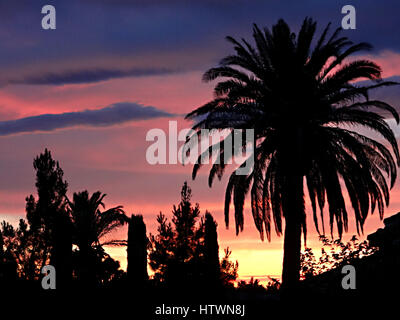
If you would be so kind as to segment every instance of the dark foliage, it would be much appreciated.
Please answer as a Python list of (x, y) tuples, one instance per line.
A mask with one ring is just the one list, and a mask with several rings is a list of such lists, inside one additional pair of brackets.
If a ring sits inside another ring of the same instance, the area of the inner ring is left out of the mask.
[[(393, 107), (382, 101), (367, 99), (371, 90), (397, 84), (381, 79), (381, 68), (374, 62), (360, 59), (346, 62), (351, 55), (372, 47), (366, 43), (355, 44), (341, 34), (340, 28), (330, 34), (330, 24), (324, 29), (321, 36), (314, 41), (317, 23), (306, 17), (299, 32), (294, 34), (285, 21), (281, 20), (270, 29), (261, 29), (254, 24), (253, 33), (254, 44), (226, 37), (233, 46), (235, 53), (222, 59), (219, 66), (209, 69), (203, 76), (204, 81), (220, 80), (214, 88), (215, 99), (189, 113), (186, 118), (195, 120), (194, 133), (201, 139), (201, 129), (230, 131), (225, 140), (218, 142), (220, 162), (212, 165), (209, 176), (210, 187), (215, 177), (222, 178), (226, 167), (225, 157), (234, 156), (236, 150), (225, 149), (225, 143), (234, 133), (234, 129), (254, 129), (255, 143), (252, 154), (238, 168), (252, 167), (246, 175), (238, 175), (236, 170), (231, 174), (226, 188), (225, 207), (225, 219), (228, 226), (230, 202), (234, 202), (236, 234), (243, 230), (244, 203), (247, 193), (251, 194), (251, 209), (256, 227), (262, 239), (266, 236), (270, 240), (272, 223), (278, 236), (285, 232), (284, 241), (283, 285), (294, 286), (298, 283), (300, 270), (301, 233), (306, 238), (306, 214), (304, 206), (305, 191), (302, 185), (305, 179), (313, 210), (313, 218), (317, 231), (324, 233), (324, 207), (327, 200), (331, 234), (335, 224), (340, 238), (348, 228), (348, 217), (343, 194), (346, 188), (354, 212), (357, 231), (362, 232), (366, 217), (377, 208), (380, 218), (389, 202), (389, 187), (393, 187), (400, 159), (396, 138), (385, 120), (385, 116), (393, 117), (399, 123), (399, 115)], [(357, 127), (364, 127), (377, 133), (387, 142), (393, 153), (382, 143), (356, 132)], [(193, 179), (201, 166), (201, 154), (193, 169)], [(361, 86), (359, 80), (368, 80)]]
[(323, 245), (319, 259), (316, 258), (311, 248), (306, 248), (301, 255), (301, 279), (308, 279), (317, 275), (319, 275), (347, 264), (353, 264), (361, 259), (372, 255), (377, 252), (377, 248), (373, 247), (366, 241), (359, 242), (356, 236), (353, 236), (347, 243), (343, 243), (340, 239), (334, 240), (330, 240), (324, 236), (320, 236), (320, 240), (323, 244)]
[(210, 286), (220, 286), (236, 280), (237, 274), (237, 266), (232, 268), (229, 259), (229, 253), (222, 262), (226, 268), (220, 266), (218, 251), (217, 226), (211, 214), (206, 211), (205, 220), (200, 219), (200, 211), (198, 203), (193, 206), (191, 202), (191, 190), (185, 182), (182, 188), (181, 195), (181, 201), (178, 206), (173, 207), (172, 225), (161, 212), (157, 218), (158, 226), (157, 235), (150, 235), (151, 249), (150, 247), (149, 260), (150, 266), (154, 272), (154, 279), (159, 282), (167, 286), (199, 287)]
[(97, 269), (104, 256), (103, 250), (101, 246), (100, 239), (108, 234), (126, 222), (126, 217), (121, 206), (116, 207), (101, 211), (101, 208), (105, 208), (103, 200), (106, 195), (99, 192), (94, 192), (91, 197), (87, 191), (74, 193), (72, 202), (68, 201), (70, 209), (73, 234), (73, 242), (79, 248), (78, 253), (78, 257), (77, 274), (81, 282), (84, 287), (94, 287), (100, 284), (97, 275)]
[(148, 239), (146, 233), (146, 226), (143, 220), (143, 215), (132, 215), (129, 221), (128, 234), (127, 261), (127, 271), (128, 279), (133, 286), (138, 287), (142, 287), (148, 279), (147, 264), (147, 257)]
[[(50, 151), (46, 150), (34, 159), (33, 166), (36, 172), (37, 199), (32, 195), (26, 198), (26, 216), (27, 220), (21, 219), (17, 228), (3, 220), (0, 231), (0, 283), (11, 282), (18, 279), (39, 287), (42, 267), (49, 264), (55, 266), (57, 289), (62, 290), (69, 289), (77, 279), (84, 287), (96, 287), (107, 286), (112, 282), (123, 277), (123, 271), (119, 269), (119, 262), (113, 260), (103, 249), (100, 239), (123, 224), (127, 220), (120, 206), (102, 212), (98, 207), (104, 207), (103, 201), (104, 195), (97, 191), (90, 198), (87, 191), (75, 194), (71, 203), (67, 197), (67, 183), (63, 178), (63, 171), (57, 161), (53, 160)], [(73, 244), (77, 246), (74, 250)]]

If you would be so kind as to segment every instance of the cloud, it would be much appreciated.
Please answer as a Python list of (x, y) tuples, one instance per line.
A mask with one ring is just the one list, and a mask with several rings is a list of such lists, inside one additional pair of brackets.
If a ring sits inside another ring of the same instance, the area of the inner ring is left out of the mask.
[(15, 134), (42, 131), (52, 131), (58, 129), (79, 126), (104, 127), (127, 122), (151, 119), (163, 117), (171, 117), (175, 115), (150, 106), (144, 106), (136, 103), (126, 102), (119, 102), (100, 109), (94, 110), (87, 110), (76, 112), (70, 112), (58, 114), (45, 114), (13, 120), (5, 121), (0, 121), (0, 136), (5, 136)]
[[(232, 51), (231, 47), (223, 40), (226, 35), (251, 39), (251, 25), (255, 22), (262, 26), (271, 26), (280, 18), (285, 18), (294, 30), (298, 29), (305, 16), (310, 16), (318, 20), (318, 35), (328, 22), (332, 22), (332, 30), (339, 26), (343, 16), (340, 12), (342, 4), (333, 1), (324, 3), (313, 0), (296, 1), (290, 0), (282, 1), (262, 0), (246, 1), (211, 0), (197, 1), (177, 0), (90, 0), (84, 2), (77, 0), (64, 1), (60, 0), (52, 0), (57, 10), (57, 30), (47, 32), (36, 26), (40, 25), (41, 14), (36, 1), (20, 0), (11, 2), (0, 2), (0, 39), (2, 46), (0, 53), (0, 86), (9, 83), (60, 84), (92, 82), (138, 74), (146, 74), (154, 68), (162, 70), (176, 70), (182, 72), (205, 69), (214, 65), (221, 58)], [(354, 42), (369, 41), (376, 47), (376, 55), (385, 50), (400, 53), (400, 43), (396, 32), (400, 27), (398, 16), (400, 5), (399, 0), (382, 0), (378, 6), (373, 0), (359, 0), (355, 5), (357, 9), (357, 29), (344, 31)], [(128, 70), (126, 66), (138, 68), (140, 70)]]
[(66, 72), (52, 73), (47, 73), (40, 75), (28, 76), (21, 80), (13, 80), (9, 81), (9, 84), (19, 84), (42, 85), (61, 85), (72, 84), (93, 83), (117, 78), (130, 77), (135, 77), (170, 74), (174, 71), (162, 68), (134, 68), (129, 70), (107, 69), (103, 69), (83, 70)]

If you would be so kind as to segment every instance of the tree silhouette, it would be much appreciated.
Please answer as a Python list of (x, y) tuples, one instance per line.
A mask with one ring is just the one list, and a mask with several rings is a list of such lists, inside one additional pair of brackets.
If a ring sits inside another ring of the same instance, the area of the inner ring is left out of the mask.
[(174, 241), (173, 241), (175, 233), (173, 231), (171, 223), (167, 221), (165, 215), (160, 212), (157, 218), (158, 227), (157, 228), (157, 234), (155, 235), (150, 234), (150, 238), (151, 246), (149, 256), (149, 264), (151, 268), (154, 272), (154, 279), (159, 282), (163, 282), (167, 280), (166, 277), (169, 263), (173, 256), (174, 245)]
[[(399, 116), (393, 107), (382, 101), (368, 99), (369, 90), (397, 84), (381, 80), (381, 68), (370, 60), (356, 60), (346, 63), (348, 56), (371, 47), (368, 43), (354, 44), (345, 37), (340, 37), (340, 27), (328, 38), (329, 24), (312, 48), (317, 23), (306, 17), (298, 34), (293, 33), (285, 21), (281, 20), (270, 30), (266, 28), (262, 30), (255, 24), (253, 30), (254, 46), (244, 40), (240, 42), (231, 37), (226, 38), (233, 44), (236, 53), (221, 60), (220, 65), (207, 71), (202, 78), (206, 82), (223, 78), (215, 87), (215, 99), (188, 114), (186, 119), (199, 119), (193, 128), (201, 138), (200, 129), (217, 130), (226, 130), (231, 133), (225, 140), (234, 134), (234, 129), (254, 129), (255, 140), (252, 155), (242, 163), (239, 167), (252, 166), (248, 175), (231, 174), (226, 188), (225, 205), (226, 224), (229, 225), (229, 208), (232, 196), (235, 208), (236, 234), (243, 230), (243, 211), (246, 194), (250, 192), (253, 218), (262, 239), (266, 236), (270, 240), (272, 222), (278, 235), (282, 234), (282, 220), (285, 219), (282, 286), (288, 288), (296, 287), (299, 279), (300, 263), (301, 233), (306, 238), (306, 219), (303, 182), (306, 181), (313, 210), (313, 218), (318, 233), (320, 225), (324, 234), (324, 207), (326, 198), (329, 208), (329, 222), (332, 234), (335, 223), (339, 237), (348, 229), (348, 216), (343, 195), (343, 188), (347, 190), (355, 216), (357, 231), (362, 232), (364, 223), (369, 213), (373, 213), (377, 205), (381, 219), (384, 213), (384, 205), (389, 203), (389, 189), (384, 174), (390, 179), (390, 187), (394, 185), (397, 173), (397, 166), (388, 148), (376, 140), (356, 132), (357, 126), (366, 127), (381, 136), (390, 145), (399, 166), (400, 160), (396, 138), (383, 117), (389, 115), (399, 122)], [(216, 175), (220, 179), (226, 166), (223, 160), (230, 150), (224, 148), (224, 141), (218, 142), (220, 162), (212, 165), (209, 177), (210, 187)], [(193, 179), (201, 165), (201, 157), (208, 155), (203, 152), (193, 170)], [(369, 80), (364, 84), (355, 83), (360, 80)], [(319, 219), (317, 213), (317, 205), (321, 212)]]
[(128, 280), (135, 286), (139, 287), (143, 287), (144, 283), (148, 280), (147, 263), (147, 255), (148, 239), (146, 233), (146, 226), (143, 220), (143, 215), (132, 215), (129, 221), (128, 234), (127, 262), (127, 268)]
[(71, 209), (72, 226), (73, 234), (73, 242), (79, 247), (78, 258), (78, 275), (83, 286), (88, 287), (95, 287), (98, 283), (97, 278), (98, 264), (108, 258), (101, 246), (100, 239), (122, 225), (126, 222), (126, 217), (121, 206), (119, 206), (103, 211), (99, 208), (106, 208), (102, 200), (106, 195), (98, 191), (94, 193), (89, 197), (88, 191), (78, 192), (73, 194), (73, 202), (69, 201), (69, 205)]
[(238, 270), (239, 266), (238, 261), (234, 262), (233, 262), (229, 259), (232, 252), (228, 247), (224, 249), (224, 256), (221, 261), (220, 265), (221, 271), (221, 278), (222, 284), (226, 287), (232, 287), (235, 280), (237, 279), (238, 275)]
[[(63, 180), (63, 172), (57, 161), (53, 160), (50, 151), (46, 150), (34, 159), (34, 167), (36, 174), (37, 199), (32, 195), (26, 198), (26, 213), (27, 221), (20, 219), (18, 228), (4, 221), (0, 225), (0, 282), (4, 283), (4, 279), (11, 282), (17, 279), (27, 280), (35, 286), (42, 276), (40, 271), (44, 265), (51, 264), (56, 268), (56, 277), (57, 289), (67, 289), (71, 285), (73, 276), (78, 277), (85, 287), (108, 286), (124, 277), (124, 273), (120, 268), (119, 262), (112, 259), (104, 250), (102, 246), (107, 245), (120, 244), (119, 240), (112, 240), (100, 244), (100, 239), (107, 235), (128, 220), (123, 211), (121, 206), (102, 211), (99, 207), (104, 207), (103, 198), (106, 196), (97, 191), (90, 198), (87, 191), (74, 194), (72, 203), (66, 196), (68, 183)], [(73, 250), (72, 244), (76, 244), (79, 250)]]
[(175, 227), (176, 235), (175, 258), (181, 262), (186, 262), (193, 256), (197, 246), (198, 233), (200, 228), (196, 230), (196, 224), (200, 214), (199, 205), (192, 206), (191, 201), (191, 190), (185, 181), (181, 191), (181, 201), (177, 208), (174, 204), (173, 211), (173, 216), (172, 221)]
[(239, 281), (238, 284), (238, 290), (244, 292), (253, 293), (257, 293), (265, 294), (267, 291), (267, 289), (260, 284), (258, 279), (254, 279), (254, 277), (250, 277), (252, 278), (247, 282), (243, 280)]
[(34, 249), (32, 245), (32, 235), (29, 231), (25, 220), (21, 219), (20, 220), (18, 228), (13, 228), (15, 227), (4, 220), (1, 224), (1, 230), (3, 246), (3, 259), (5, 259), (6, 264), (10, 263), (15, 266), (12, 268), (16, 270), (11, 273), (15, 273), (19, 278), (26, 279), (32, 279), (36, 266), (35, 260), (31, 259)]
[(210, 285), (214, 285), (218, 284), (221, 276), (220, 272), (219, 251), (218, 239), (217, 230), (217, 223), (209, 212), (206, 212), (205, 216), (204, 229), (204, 260), (206, 271), (206, 280)]
[[(4, 255), (5, 255), (4, 252), (4, 243), (3, 236), (1, 230), (0, 231), (0, 268), (2, 267), (5, 260)], [(2, 270), (1, 268), (0, 270)]]
[(63, 180), (63, 171), (60, 167), (58, 161), (53, 160), (50, 150), (45, 149), (45, 151), (34, 159), (33, 166), (36, 172), (36, 185), (38, 198), (37, 199), (32, 195), (26, 198), (26, 212), (29, 228), (26, 232), (30, 234), (30, 239), (32, 247), (29, 264), (31, 269), (29, 272), (28, 277), (32, 279), (36, 278), (40, 273), (41, 268), (46, 264), (50, 264), (54, 265), (57, 271), (57, 282), (63, 287), (65, 283), (70, 281), (71, 275), (71, 258), (72, 242), (70, 226), (70, 221), (67, 208), (66, 195), (68, 186), (67, 182)]
[(157, 219), (159, 224), (157, 236), (150, 235), (152, 245), (149, 256), (151, 268), (155, 271), (155, 278), (168, 284), (173, 283), (177, 285), (186, 285), (195, 281), (195, 274), (198, 274), (198, 261), (200, 253), (200, 248), (199, 241), (203, 235), (203, 228), (198, 223), (200, 212), (198, 203), (193, 206), (191, 202), (191, 190), (185, 181), (181, 191), (181, 200), (178, 206), (173, 206), (173, 214), (172, 221), (174, 228), (167, 221), (165, 217), (161, 212)]
[(56, 268), (56, 274), (57, 290), (63, 290), (68, 289), (71, 283), (72, 277), (72, 268), (73, 270), (72, 261), (72, 224), (71, 220), (69, 216), (65, 214), (56, 216), (54, 223), (54, 244), (52, 252), (51, 259), (50, 263)]
[(230, 252), (227, 249), (225, 258), (222, 261), (220, 266), (218, 250), (219, 248), (217, 236), (217, 224), (210, 213), (206, 212), (205, 219), (200, 218), (200, 210), (198, 204), (192, 205), (191, 198), (192, 196), (190, 188), (185, 181), (181, 191), (181, 200), (178, 206), (173, 205), (173, 213), (172, 224), (168, 221), (164, 215), (160, 213), (157, 218), (158, 226), (156, 235), (150, 234), (150, 244), (149, 262), (150, 266), (154, 272), (154, 279), (159, 282), (163, 283), (168, 287), (180, 287), (203, 288), (212, 286), (215, 288), (224, 285), (229, 286), (237, 277), (237, 272), (238, 264), (232, 263), (229, 259)]
[[(5, 243), (4, 242), (3, 233), (0, 229), (0, 285), (3, 287), (1, 288), (6, 287), (9, 283), (13, 283), (17, 278), (17, 264), (12, 253), (10, 251), (8, 247), (4, 248)], [(3, 222), (3, 227), (5, 223)]]

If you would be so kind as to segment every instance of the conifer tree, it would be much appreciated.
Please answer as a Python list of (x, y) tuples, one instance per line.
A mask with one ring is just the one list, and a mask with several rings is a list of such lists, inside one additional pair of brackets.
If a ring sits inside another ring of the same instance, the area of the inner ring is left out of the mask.
[(146, 280), (148, 280), (147, 264), (147, 255), (148, 239), (146, 233), (146, 226), (143, 220), (143, 215), (132, 215), (129, 221), (128, 232), (127, 262), (127, 268), (128, 278), (130, 282), (134, 285), (139, 287), (143, 286)]

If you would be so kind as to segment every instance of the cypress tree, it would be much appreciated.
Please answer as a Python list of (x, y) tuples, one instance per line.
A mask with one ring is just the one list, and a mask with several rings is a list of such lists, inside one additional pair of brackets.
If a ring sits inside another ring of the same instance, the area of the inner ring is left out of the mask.
[(131, 283), (136, 286), (143, 286), (148, 279), (147, 266), (147, 251), (148, 239), (146, 233), (146, 226), (143, 220), (143, 215), (132, 215), (129, 222), (128, 233), (127, 263), (127, 270), (128, 278)]
[(204, 229), (204, 257), (206, 277), (208, 284), (214, 285), (218, 284), (220, 277), (219, 249), (218, 241), (217, 228), (217, 224), (210, 213), (206, 212), (205, 216)]

